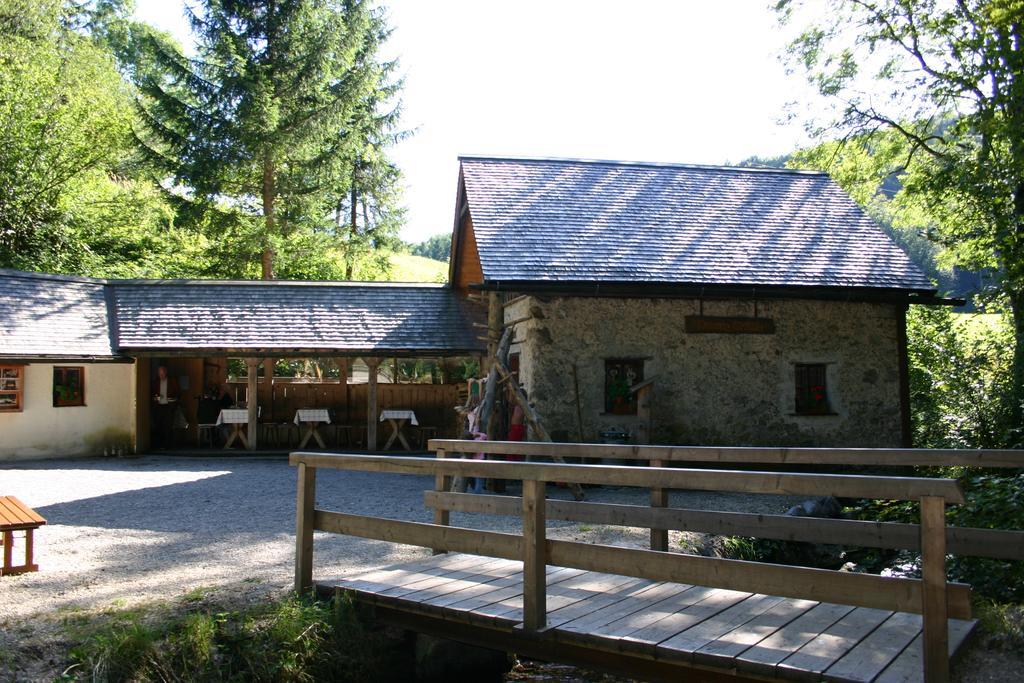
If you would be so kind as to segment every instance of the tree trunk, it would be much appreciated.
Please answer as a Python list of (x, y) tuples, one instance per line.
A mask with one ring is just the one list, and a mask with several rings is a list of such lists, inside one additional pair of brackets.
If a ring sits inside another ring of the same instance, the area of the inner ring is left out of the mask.
[(273, 253), (271, 245), (271, 238), (275, 230), (275, 219), (274, 206), (275, 194), (274, 163), (269, 153), (264, 156), (263, 172), (262, 197), (264, 221), (263, 249), (261, 263), (263, 280), (270, 280), (274, 278), (273, 271)]
[(350, 228), (349, 249), (347, 250), (346, 269), (346, 280), (352, 280), (353, 278), (355, 255), (353, 250), (353, 246), (358, 235), (358, 200), (356, 183), (357, 177), (356, 167), (354, 165), (353, 169), (350, 193)]

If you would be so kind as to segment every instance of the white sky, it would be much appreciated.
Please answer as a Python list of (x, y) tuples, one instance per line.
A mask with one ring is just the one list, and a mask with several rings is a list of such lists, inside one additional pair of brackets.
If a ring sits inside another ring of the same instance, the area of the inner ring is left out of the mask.
[[(785, 42), (766, 0), (617, 0), (519, 0), (514, 3), (486, 0), (392, 0), (386, 4), (394, 31), (384, 56), (398, 55), (404, 78), (403, 127), (416, 133), (393, 150), (393, 157), (405, 174), (407, 217), (403, 238), (412, 243), (452, 229), (459, 154), (590, 158), (716, 164), (735, 162), (752, 155), (769, 156), (785, 153), (807, 142), (800, 123), (780, 124), (785, 104), (807, 93), (801, 74), (787, 76), (777, 57)], [(137, 17), (175, 34), (183, 44), (191, 44), (181, 0), (138, 0)]]

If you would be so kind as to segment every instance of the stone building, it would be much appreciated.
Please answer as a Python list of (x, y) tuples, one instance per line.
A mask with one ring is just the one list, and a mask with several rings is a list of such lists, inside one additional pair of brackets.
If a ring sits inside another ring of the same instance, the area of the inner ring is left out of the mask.
[(457, 290), (491, 292), (504, 324), (516, 328), (510, 361), (549, 430), (559, 439), (593, 441), (614, 428), (626, 430), (634, 442), (723, 445), (901, 446), (909, 443), (909, 426), (905, 312), (910, 303), (941, 303), (931, 282), (826, 174), (802, 171), (571, 160), (539, 160), (466, 157), (461, 159), (450, 278)]

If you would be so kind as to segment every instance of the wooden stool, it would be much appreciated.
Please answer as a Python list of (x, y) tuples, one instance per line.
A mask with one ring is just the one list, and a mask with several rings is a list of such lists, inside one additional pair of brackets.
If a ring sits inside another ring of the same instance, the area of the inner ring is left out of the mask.
[[(33, 556), (34, 530), (40, 526), (46, 524), (46, 520), (13, 496), (0, 496), (0, 533), (2, 533), (3, 557), (3, 565), (0, 569), (0, 576), (37, 571), (39, 566), (33, 563)], [(13, 531), (23, 530), (25, 534), (25, 561), (23, 565), (15, 566), (12, 562), (13, 540)]]

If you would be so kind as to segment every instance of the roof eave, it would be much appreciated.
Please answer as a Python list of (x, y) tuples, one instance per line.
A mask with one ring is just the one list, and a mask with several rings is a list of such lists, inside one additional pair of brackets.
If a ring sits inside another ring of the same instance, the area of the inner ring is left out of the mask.
[(19, 363), (77, 363), (81, 362), (94, 363), (133, 363), (133, 358), (123, 355), (90, 355), (68, 354), (13, 354), (0, 351), (0, 363), (8, 362)]
[(596, 281), (485, 280), (472, 288), (487, 291), (623, 298), (746, 298), (769, 299), (807, 299), (866, 302), (905, 303), (958, 306), (966, 302), (961, 299), (939, 297), (934, 288), (904, 288), (820, 286), (765, 285), (719, 283), (709, 284), (692, 283)]
[(184, 357), (227, 355), (234, 357), (266, 357), (311, 356), (356, 358), (363, 357), (403, 358), (448, 357), (463, 355), (474, 355), (484, 351), (483, 347), (464, 348), (460, 346), (421, 348), (414, 349), (408, 348), (346, 349), (269, 346), (265, 347), (204, 347), (165, 346), (161, 347), (122, 347), (122, 353), (135, 357), (163, 357), (167, 356)]

